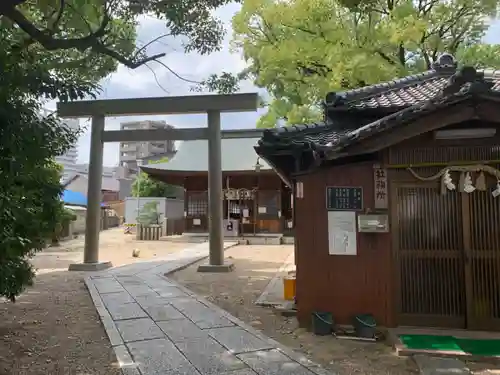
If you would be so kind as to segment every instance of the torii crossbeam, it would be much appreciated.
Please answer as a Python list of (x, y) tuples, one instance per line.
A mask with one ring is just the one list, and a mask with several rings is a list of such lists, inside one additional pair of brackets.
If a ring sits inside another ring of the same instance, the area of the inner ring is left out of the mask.
[[(220, 116), (222, 112), (237, 112), (256, 111), (258, 107), (258, 95), (254, 93), (230, 95), (204, 95), (190, 96), (100, 100), (66, 102), (57, 104), (58, 116), (64, 118), (92, 117), (88, 188), (88, 200), (83, 263), (69, 265), (70, 270), (96, 271), (112, 267), (111, 262), (99, 261), (100, 208), (104, 142), (117, 142), (163, 140), (189, 140), (208, 139), (209, 181), (209, 265), (200, 266), (199, 271), (212, 272), (226, 272), (232, 268), (230, 264), (224, 264), (222, 224), (223, 220), (222, 207), (221, 138), (254, 138), (263, 132), (257, 129), (221, 131), (220, 124)], [(208, 128), (176, 129), (160, 129), (104, 131), (105, 116), (130, 116), (153, 115), (196, 114), (207, 113)]]

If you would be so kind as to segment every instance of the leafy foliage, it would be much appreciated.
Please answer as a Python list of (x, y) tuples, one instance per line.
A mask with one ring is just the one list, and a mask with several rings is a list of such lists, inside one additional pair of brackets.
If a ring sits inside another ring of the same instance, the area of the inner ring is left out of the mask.
[[(151, 178), (144, 172), (140, 172), (136, 178), (132, 185), (132, 196), (137, 197), (170, 197), (175, 196), (175, 187), (171, 185), (155, 180)], [(156, 161), (150, 161), (149, 164), (155, 164), (164, 163), (168, 162), (168, 158), (163, 158)]]
[(42, 98), (78, 99), (91, 95), (96, 91), (95, 78), (101, 78), (97, 72), (93, 80), (88, 77), (80, 76), (75, 72), (61, 71), (49, 67), (47, 54), (37, 49), (27, 49), (13, 50), (10, 45), (15, 33), (11, 28), (1, 25), (0, 31), (0, 121), (0, 295), (13, 300), (21, 293), (25, 286), (32, 283), (34, 273), (29, 258), (44, 247), (47, 240), (53, 236), (64, 209), (60, 197), (62, 190), (60, 182), (60, 165), (54, 161), (54, 157), (67, 151), (76, 140), (78, 134), (62, 123), (55, 117), (42, 115)]
[(138, 223), (144, 226), (157, 225), (161, 224), (161, 215), (158, 211), (158, 202), (154, 201), (145, 203), (138, 215), (137, 220)]
[(482, 40), (488, 28), (490, 19), (495, 16), (498, 6), (498, 0), (421, 0), (417, 1), (401, 0), (382, 1), (378, 0), (314, 0), (271, 1), (267, 0), (244, 0), (242, 8), (233, 20), (235, 46), (241, 48), (250, 66), (246, 73), (255, 80), (256, 85), (267, 89), (272, 98), (267, 114), (260, 119), (259, 127), (273, 127), (282, 118), (289, 124), (319, 120), (318, 104), (328, 92), (351, 89), (427, 70), (442, 52), (452, 53), (460, 63), (483, 67), (500, 68), (500, 45), (485, 45)]
[(71, 222), (77, 220), (77, 217), (73, 210), (67, 208), (61, 205), (60, 208), (56, 214), (56, 218), (58, 218), (58, 223), (57, 221), (56, 227), (52, 236), (52, 241), (51, 246), (58, 246), (61, 238), (64, 232), (64, 228), (70, 225)]
[[(132, 69), (151, 62), (158, 62), (177, 76), (182, 79), (160, 60), (166, 53), (148, 55), (148, 46), (167, 36), (182, 37), (185, 51), (206, 54), (220, 50), (225, 33), (222, 22), (213, 15), (213, 10), (232, 1), (228, 0), (194, 0), (174, 1), (152, 0), (41, 0), (37, 1), (19, 0), (1, 0), (0, 7), (1, 24), (3, 28), (8, 28), (12, 31), (11, 48), (18, 49), (40, 49), (54, 51), (47, 59), (56, 67), (68, 72), (77, 67), (80, 75), (86, 72), (91, 75), (96, 70), (109, 73), (115, 70), (118, 62)], [(165, 22), (170, 33), (158, 36), (141, 47), (135, 46), (137, 20), (139, 16), (149, 16), (154, 15)], [(213, 80), (199, 83), (204, 87), (213, 87)]]

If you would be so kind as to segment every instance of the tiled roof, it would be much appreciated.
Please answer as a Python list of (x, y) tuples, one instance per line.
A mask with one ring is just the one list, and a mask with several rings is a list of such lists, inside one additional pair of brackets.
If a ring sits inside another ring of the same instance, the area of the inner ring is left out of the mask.
[[(455, 70), (445, 69), (447, 70), (432, 70), (419, 74), (409, 76), (391, 81), (365, 87), (344, 92), (332, 93), (327, 96), (326, 105), (332, 108), (366, 109), (387, 108), (402, 109), (420, 103), (427, 101), (436, 97), (446, 85), (450, 77), (457, 72)], [(479, 70), (478, 72), (483, 73), (485, 80), (494, 83), (492, 90), (500, 92), (500, 70)]]
[(274, 144), (278, 142), (284, 146), (288, 145), (309, 143), (319, 145), (325, 145), (331, 143), (336, 143), (348, 132), (340, 132), (324, 122), (320, 122), (318, 123), (287, 126), (274, 129), (264, 132), (263, 137), (259, 142), (260, 145), (270, 144)]
[(449, 74), (445, 77), (442, 72), (427, 73), (369, 87), (351, 91), (342, 96), (342, 102), (333, 103), (330, 95), (330, 105), (338, 106), (356, 103), (357, 108), (367, 108), (370, 102), (374, 107), (378, 103), (395, 103), (399, 100), (401, 104), (399, 110), (374, 121), (369, 121), (360, 117), (356, 128), (339, 131), (339, 126), (333, 122), (305, 125), (300, 125), (266, 130), (258, 145), (262, 148), (271, 147), (277, 147), (286, 148), (293, 145), (314, 148), (327, 148), (331, 150), (338, 150), (380, 132), (388, 130), (394, 127), (407, 122), (425, 113), (456, 103), (478, 93), (482, 94), (500, 96), (500, 71), (477, 71), (469, 66), (458, 71), (453, 70), (454, 74)]

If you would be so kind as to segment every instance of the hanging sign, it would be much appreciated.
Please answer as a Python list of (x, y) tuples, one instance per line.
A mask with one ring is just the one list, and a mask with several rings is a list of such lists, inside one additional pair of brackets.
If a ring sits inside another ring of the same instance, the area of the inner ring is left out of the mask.
[(245, 189), (223, 189), (223, 199), (230, 200), (253, 200), (255, 197), (255, 193), (253, 190)]
[(388, 209), (388, 197), (387, 174), (387, 170), (379, 167), (374, 167), (374, 205), (375, 209)]
[(361, 187), (327, 187), (326, 194), (326, 202), (327, 210), (332, 211), (341, 211), (345, 210), (352, 211), (363, 210), (363, 191)]

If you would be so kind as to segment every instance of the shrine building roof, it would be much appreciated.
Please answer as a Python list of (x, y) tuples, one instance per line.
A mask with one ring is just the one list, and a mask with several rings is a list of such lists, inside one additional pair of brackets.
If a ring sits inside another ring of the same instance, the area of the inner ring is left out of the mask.
[(270, 129), (265, 131), (256, 149), (258, 153), (265, 157), (274, 150), (301, 147), (340, 150), (375, 134), (389, 130), (396, 126), (402, 125), (422, 115), (467, 99), (473, 96), (490, 96), (500, 97), (500, 71), (490, 70), (477, 70), (472, 67), (457, 68), (456, 62), (449, 54), (442, 57), (451, 58), (453, 62), (443, 59), (434, 65), (434, 69), (423, 73), (340, 93), (329, 93), (324, 103), (325, 113), (325, 121), (319, 123), (295, 125)]
[[(208, 172), (208, 140), (195, 140), (193, 141), (183, 141), (180, 145), (176, 155), (169, 161), (165, 163), (151, 164), (140, 168), (148, 174), (154, 174), (159, 172), (166, 173), (171, 172), (175, 173)], [(256, 154), (254, 148), (257, 144), (259, 138), (230, 138), (221, 140), (222, 168), (222, 172), (233, 172), (254, 171), (258, 160), (260, 166), (260, 170), (271, 170), (270, 166)]]

